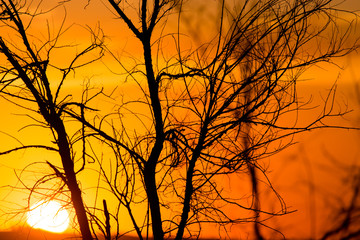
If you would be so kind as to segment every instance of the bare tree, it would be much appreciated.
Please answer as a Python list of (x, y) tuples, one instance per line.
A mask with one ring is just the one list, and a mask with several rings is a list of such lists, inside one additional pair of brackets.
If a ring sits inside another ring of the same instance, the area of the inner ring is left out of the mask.
[[(267, 178), (265, 168), (261, 166), (261, 160), (278, 152), (292, 144), (294, 136), (299, 133), (326, 127), (340, 127), (326, 125), (325, 120), (330, 117), (342, 116), (346, 111), (336, 111), (333, 107), (335, 96), (335, 87), (330, 91), (319, 116), (299, 122), (282, 120), (306, 110), (307, 103), (298, 99), (296, 85), (302, 73), (311, 66), (324, 62), (332, 63), (332, 59), (346, 55), (358, 47), (357, 39), (352, 39), (353, 23), (338, 16), (348, 13), (354, 20), (358, 17), (354, 13), (343, 11), (331, 0), (309, 1), (285, 1), (279, 0), (230, 2), (220, 1), (219, 6), (217, 35), (210, 42), (202, 43), (200, 39), (194, 39), (202, 44), (194, 51), (184, 49), (183, 44), (181, 19), (188, 13), (183, 10), (188, 2), (159, 0), (134, 2), (108, 0), (120, 24), (124, 23), (143, 46), (143, 59), (130, 69), (125, 67), (120, 59), (115, 58), (131, 79), (137, 83), (143, 95), (133, 104), (133, 109), (145, 104), (147, 110), (130, 111), (132, 102), (120, 102), (118, 111), (119, 123), (109, 121), (113, 132), (107, 132), (103, 126), (83, 119), (75, 111), (66, 113), (83, 122), (89, 130), (111, 145), (120, 160), (115, 177), (106, 171), (101, 172), (121, 204), (125, 205), (131, 217), (131, 202), (135, 199), (128, 195), (129, 186), (149, 204), (148, 217), (144, 224), (139, 224), (132, 218), (138, 236), (142, 238), (142, 229), (151, 227), (154, 239), (163, 239), (165, 235), (180, 239), (197, 235), (203, 223), (212, 223), (222, 226), (254, 221), (256, 236), (262, 238), (259, 226), (266, 226), (262, 219), (287, 213), (284, 203)], [(224, 188), (219, 181), (221, 176), (235, 175), (247, 172), (251, 176), (253, 203), (247, 206), (241, 199), (224, 194)], [(167, 58), (163, 55), (165, 31), (155, 36), (157, 28), (164, 29), (168, 18), (175, 19), (174, 14), (178, 15), (178, 32), (172, 35), (178, 52), (175, 56)], [(259, 188), (260, 179), (264, 179), (277, 196), (281, 206), (278, 212), (268, 211), (260, 207)], [(256, 212), (253, 216), (232, 216), (220, 207), (230, 205), (236, 208)], [(143, 130), (131, 131), (132, 127), (126, 123), (124, 111), (129, 113), (143, 125)], [(121, 176), (126, 176), (125, 185), (120, 185), (118, 181)], [(166, 63), (162, 66), (158, 62), (159, 57)], [(140, 181), (143, 186), (136, 189)]]
[[(348, 196), (339, 196), (328, 194), (325, 196), (323, 196), (326, 201), (331, 209), (331, 214), (328, 218), (332, 220), (330, 224), (327, 225), (325, 230), (320, 239), (356, 239), (360, 236), (359, 221), (359, 189), (359, 185), (360, 181), (359, 166), (353, 164), (349, 166), (347, 166), (335, 159), (332, 159), (334, 164), (338, 164), (336, 166), (337, 171), (336, 173), (338, 176), (343, 174), (345, 176), (342, 182), (344, 192), (348, 193), (344, 195), (350, 195)], [(328, 204), (333, 202), (337, 204)]]
[[(25, 48), (18, 48), (2, 38), (0, 42), (1, 53), (8, 59), (8, 65), (2, 67), (2, 94), (17, 101), (26, 100), (37, 105), (43, 120), (41, 124), (52, 131), (62, 162), (62, 169), (48, 163), (55, 173), (69, 188), (83, 238), (91, 239), (90, 229), (96, 234), (95, 226), (101, 230), (106, 239), (111, 239), (111, 230), (116, 226), (116, 238), (120, 238), (121, 207), (125, 209), (133, 225), (133, 229), (141, 240), (153, 235), (153, 239), (199, 237), (203, 224), (214, 224), (226, 231), (228, 227), (239, 223), (254, 222), (255, 238), (263, 238), (260, 228), (266, 225), (267, 218), (288, 213), (283, 200), (271, 184), (261, 160), (273, 155), (292, 144), (296, 134), (326, 127), (340, 127), (327, 125), (325, 119), (344, 115), (346, 111), (336, 111), (333, 107), (335, 96), (335, 88), (331, 90), (319, 115), (305, 121), (285, 121), (307, 109), (307, 103), (298, 99), (296, 85), (302, 73), (310, 67), (323, 62), (332, 63), (332, 59), (344, 56), (358, 48), (358, 42), (353, 37), (353, 23), (340, 15), (347, 14), (355, 21), (358, 16), (354, 13), (343, 11), (331, 0), (309, 1), (305, 0), (229, 1), (219, 1), (215, 20), (217, 29), (211, 39), (192, 39), (200, 46), (194, 50), (187, 48), (183, 35), (189, 34), (184, 28), (183, 22), (189, 12), (185, 9), (192, 1), (162, 0), (121, 1), (107, 0), (108, 6), (116, 17), (116, 26), (128, 28), (142, 47), (142, 58), (131, 67), (118, 57), (114, 49), (106, 48), (105, 54), (112, 57), (119, 63), (119, 68), (110, 70), (126, 74), (126, 78), (138, 84), (140, 94), (133, 100), (111, 97), (115, 112), (95, 113), (87, 104), (89, 99), (96, 99), (97, 95), (75, 102), (59, 97), (62, 85), (69, 73), (78, 67), (87, 65), (77, 61), (91, 51), (103, 47), (101, 36), (94, 34), (90, 46), (75, 57), (67, 68), (56, 68), (63, 72), (61, 83), (51, 89), (46, 68), (51, 67), (49, 54), (56, 45), (60, 33), (40, 47), (30, 44), (26, 30), (31, 26), (24, 26), (20, 10), (13, 1), (2, 1), (2, 23), (16, 32)], [(81, 126), (75, 138), (77, 142), (81, 142), (84, 165), (86, 155), (98, 163), (100, 178), (106, 183), (96, 188), (106, 188), (117, 201), (116, 210), (111, 210), (106, 199), (102, 199), (102, 206), (92, 206), (93, 211), (86, 212), (76, 178), (76, 171), (74, 167), (73, 143), (69, 139), (64, 122), (64, 116), (77, 120)], [(226, 192), (224, 178), (231, 180), (242, 174), (250, 175), (251, 190), (238, 196)], [(280, 208), (276, 210), (261, 208), (261, 184), (271, 189), (278, 200)], [(99, 143), (111, 151), (108, 163), (104, 161), (102, 149), (93, 147)], [(165, 44), (169, 44), (173, 40), (175, 54), (169, 57), (165, 54)], [(10, 87), (19, 81), (23, 82), (19, 89), (21, 94), (12, 92)], [(177, 21), (178, 32), (165, 28), (171, 21)], [(133, 210), (144, 205), (143, 218), (136, 215)], [(248, 194), (249, 198), (244, 199), (240, 196)]]
[[(332, 179), (336, 179), (340, 185), (341, 189), (335, 188), (337, 189), (336, 193), (326, 189), (327, 186), (323, 186), (319, 183), (315, 182), (310, 183), (312, 188), (316, 190), (319, 199), (327, 208), (326, 210), (329, 212), (327, 217), (328, 221), (324, 221), (323, 225), (319, 235), (321, 239), (357, 239), (360, 235), (360, 226), (359, 228), (360, 219), (360, 165), (359, 167), (357, 156), (353, 160), (347, 156), (334, 156), (331, 149), (327, 149), (324, 145), (322, 151), (324, 158), (328, 160), (325, 166), (324, 165), (318, 167), (320, 173), (325, 170), (327, 174), (331, 176)], [(359, 105), (360, 95), (358, 83), (350, 90), (355, 92), (355, 105)], [(352, 121), (358, 127), (359, 116), (356, 111), (356, 116)], [(316, 210), (316, 206), (312, 207)], [(335, 185), (333, 182), (331, 186)]]
[[(75, 170), (73, 142), (70, 139), (65, 126), (64, 113), (64, 109), (74, 106), (79, 107), (83, 111), (85, 104), (70, 101), (70, 94), (62, 96), (61, 92), (63, 84), (70, 72), (95, 60), (93, 59), (87, 62), (81, 62), (83, 57), (98, 48), (101, 49), (101, 42), (93, 40), (89, 46), (79, 53), (70, 61), (68, 66), (64, 68), (58, 68), (50, 63), (50, 57), (55, 48), (63, 47), (58, 44), (59, 36), (65, 32), (63, 24), (57, 33), (52, 35), (49, 29), (47, 42), (39, 42), (39, 39), (31, 33), (32, 22), (37, 16), (47, 13), (40, 10), (40, 4), (35, 6), (35, 11), (30, 11), (32, 6), (25, 1), (8, 1), (2, 0), (0, 4), (1, 17), (0, 19), (2, 28), (6, 28), (6, 34), (2, 33), (0, 39), (0, 51), (2, 56), (6, 58), (7, 62), (1, 64), (1, 92), (3, 97), (9, 101), (23, 107), (25, 111), (29, 111), (41, 116), (43, 120), (37, 120), (37, 124), (48, 129), (52, 135), (55, 146), (47, 145), (28, 145), (16, 147), (1, 154), (4, 154), (29, 148), (41, 148), (58, 152), (61, 160), (61, 166), (56, 166), (49, 162), (47, 163), (53, 171), (53, 173), (40, 179), (39, 182), (46, 181), (54, 177), (60, 178), (63, 182), (59, 188), (53, 191), (65, 191), (64, 186), (70, 190), (71, 202), (75, 210), (80, 229), (83, 239), (92, 239), (88, 218), (86, 214), (86, 208), (83, 202), (81, 190), (77, 181), (77, 175), (82, 169)], [(56, 69), (60, 71), (62, 75), (60, 82), (56, 85), (49, 75), (49, 68)]]

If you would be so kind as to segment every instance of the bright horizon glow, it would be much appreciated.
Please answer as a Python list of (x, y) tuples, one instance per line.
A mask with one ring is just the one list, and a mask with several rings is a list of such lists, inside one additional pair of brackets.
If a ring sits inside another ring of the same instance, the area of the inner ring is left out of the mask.
[(31, 227), (36, 229), (40, 229), (51, 232), (60, 233), (64, 232), (69, 226), (69, 215), (66, 209), (63, 208), (58, 202), (54, 201), (45, 202), (40, 200), (39, 202), (31, 206), (29, 211), (27, 215), (27, 222)]

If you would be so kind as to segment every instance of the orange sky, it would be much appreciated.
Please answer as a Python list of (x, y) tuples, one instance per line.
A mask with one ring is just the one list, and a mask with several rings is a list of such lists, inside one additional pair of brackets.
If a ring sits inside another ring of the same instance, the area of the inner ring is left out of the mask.
[[(341, 177), (345, 174), (334, 167), (325, 153), (337, 159), (345, 164), (358, 162), (359, 156), (358, 146), (360, 133), (346, 130), (319, 130), (307, 134), (303, 134), (297, 139), (300, 143), (264, 161), (270, 163), (269, 175), (291, 210), (298, 210), (297, 212), (270, 222), (275, 227), (279, 226), (284, 234), (288, 237), (310, 236), (314, 236), (323, 230), (328, 225), (327, 220), (329, 206), (324, 205), (321, 191), (314, 196), (308, 181), (315, 182), (323, 189), (330, 192), (329, 186), (341, 186)], [(129, 56), (140, 57), (139, 45), (129, 33), (123, 25), (114, 24), (114, 17), (105, 6), (104, 2), (92, 0), (84, 10), (84, 1), (74, 1), (68, 4), (66, 12), (66, 26), (76, 23), (68, 32), (64, 34), (64, 43), (69, 41), (80, 49), (84, 46), (84, 42), (88, 41), (88, 32), (83, 26), (87, 23), (91, 28), (99, 24), (103, 28), (110, 49), (117, 49), (115, 54), (121, 55), (121, 59), (125, 59)], [(345, 70), (340, 73), (339, 69), (331, 66), (321, 69), (313, 68), (303, 76), (312, 80), (299, 84), (299, 94), (306, 96), (314, 95), (313, 105), (317, 105), (321, 100), (320, 96), (326, 94), (325, 90), (330, 88), (339, 74), (337, 99), (339, 103), (348, 103), (349, 108), (355, 110), (343, 119), (339, 119), (335, 123), (360, 127), (360, 117), (359, 104), (355, 90), (356, 83), (360, 83), (360, 69), (356, 66), (360, 65), (360, 58), (355, 54), (339, 61), (345, 66)], [(19, 172), (32, 161), (55, 161), (56, 156), (43, 151), (25, 151), (0, 157), (0, 229), (8, 229), (19, 225), (24, 225), (24, 217), (20, 215), (13, 217), (9, 212), (26, 206), (28, 193), (10, 189), (6, 186), (19, 185), (13, 169)], [(22, 129), (24, 123), (28, 120), (26, 116), (21, 116), (21, 111), (0, 98), (1, 111), (0, 126), (7, 126), (0, 130), (1, 152), (14, 145), (19, 145), (17, 138), (23, 143), (39, 143), (47, 142), (49, 138), (47, 131), (31, 127)], [(125, 83), (124, 75), (113, 75), (101, 62), (96, 65), (79, 72), (73, 77), (72, 81), (66, 83), (65, 90), (71, 91), (76, 99), (76, 93), (81, 92), (84, 77), (91, 77), (96, 86), (106, 86), (106, 91), (110, 92), (111, 87), (119, 84), (119, 89), (114, 93), (118, 96), (124, 93), (134, 93), (134, 84), (130, 81)], [(59, 8), (54, 12), (40, 19), (35, 25), (35, 31), (41, 31), (44, 26), (44, 19), (49, 18), (50, 26), (58, 27), (65, 13), (64, 8)], [(88, 174), (95, 171), (89, 170), (85, 174), (79, 175), (84, 189), (94, 186), (97, 180), (95, 173), (90, 179)], [(232, 228), (231, 237), (235, 239), (246, 236), (242, 226)], [(343, 6), (350, 9), (360, 9), (360, 0), (351, 0)], [(59, 64), (68, 59), (71, 52), (62, 49), (55, 52), (62, 55)], [(21, 180), (32, 182), (36, 174), (32, 172), (24, 172)], [(94, 189), (89, 189), (86, 196), (86, 201), (91, 204), (94, 200)], [(117, 64), (111, 57), (107, 56), (103, 60), (113, 69)], [(94, 102), (94, 107), (106, 109), (106, 101)], [(43, 165), (35, 166), (31, 170), (41, 171)], [(211, 235), (211, 231), (205, 231)]]

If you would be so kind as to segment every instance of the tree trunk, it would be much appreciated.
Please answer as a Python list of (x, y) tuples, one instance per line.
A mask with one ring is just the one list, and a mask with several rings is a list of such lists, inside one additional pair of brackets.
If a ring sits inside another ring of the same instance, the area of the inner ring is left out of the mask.
[(204, 122), (204, 126), (202, 127), (200, 135), (198, 144), (194, 150), (193, 155), (190, 161), (189, 162), (189, 166), (187, 171), (186, 180), (185, 193), (181, 218), (180, 222), (178, 226), (178, 230), (176, 235), (175, 240), (179, 240), (183, 239), (184, 232), (187, 225), (190, 209), (191, 211), (191, 202), (192, 196), (194, 192), (193, 181), (193, 176), (194, 174), (196, 161), (197, 161), (201, 154), (201, 150), (203, 146), (207, 132), (208, 119), (206, 118)]
[(69, 189), (71, 194), (71, 198), (76, 214), (83, 240), (93, 240), (89, 225), (84, 204), (83, 201), (81, 191), (78, 185), (74, 168), (74, 164), (72, 159), (68, 141), (66, 133), (65, 128), (61, 120), (58, 120), (56, 125), (54, 127), (58, 135), (57, 143), (59, 148), (59, 152), (61, 157), (62, 164), (65, 172), (65, 176), (67, 181), (66, 183)]
[(152, 166), (148, 165), (147, 167), (146, 165), (144, 172), (144, 176), (145, 186), (149, 204), (150, 206), (150, 211), (152, 222), (152, 226), (153, 236), (155, 240), (160, 240), (164, 239), (164, 235), (162, 227), (162, 221), (160, 209), (160, 205), (158, 196), (157, 191), (155, 176), (155, 168)]
[(153, 112), (156, 135), (156, 139), (150, 155), (144, 169), (144, 178), (146, 191), (150, 207), (151, 216), (152, 220), (152, 227), (154, 239), (158, 240), (162, 240), (164, 237), (162, 226), (162, 221), (161, 217), (160, 204), (157, 191), (156, 180), (156, 166), (163, 148), (164, 135), (161, 105), (160, 100), (158, 94), (158, 83), (156, 82), (155, 75), (153, 70), (151, 50), (150, 39), (150, 35), (144, 35), (144, 38), (142, 40), (144, 51), (144, 55), (146, 70), (148, 84), (151, 102), (151, 108)]

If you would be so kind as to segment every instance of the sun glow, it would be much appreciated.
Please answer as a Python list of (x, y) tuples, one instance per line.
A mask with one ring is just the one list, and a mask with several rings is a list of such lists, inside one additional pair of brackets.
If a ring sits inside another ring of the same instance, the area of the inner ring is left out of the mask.
[(54, 201), (45, 202), (41, 201), (30, 207), (30, 211), (28, 213), (27, 219), (27, 223), (32, 227), (38, 229), (42, 229), (47, 231), (59, 233), (64, 232), (68, 228), (69, 224), (69, 215), (66, 209), (63, 208), (58, 202)]

